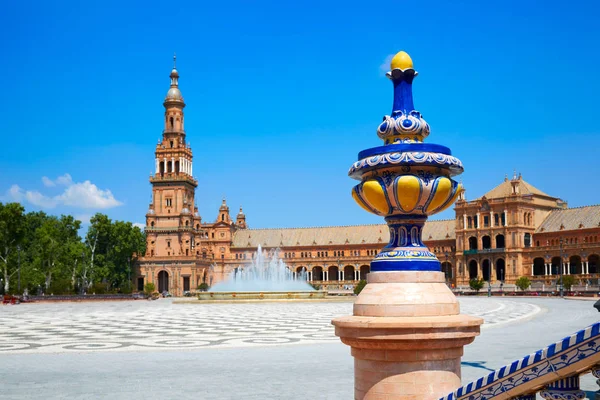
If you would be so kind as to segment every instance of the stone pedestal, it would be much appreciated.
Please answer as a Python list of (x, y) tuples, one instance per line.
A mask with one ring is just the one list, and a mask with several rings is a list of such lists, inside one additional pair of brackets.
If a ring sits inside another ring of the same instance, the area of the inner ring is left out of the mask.
[(416, 400), (438, 399), (459, 387), (461, 383), (460, 362), (463, 352), (463, 346), (472, 342), (479, 333), (482, 319), (460, 314), (458, 301), (445, 283), (443, 272), (426, 272), (399, 271), (395, 272), (373, 272), (368, 275), (368, 283), (355, 302), (353, 316), (336, 318), (332, 322), (335, 326), (336, 335), (346, 344), (352, 347), (351, 353), (355, 360), (355, 399), (371, 400), (375, 399)]

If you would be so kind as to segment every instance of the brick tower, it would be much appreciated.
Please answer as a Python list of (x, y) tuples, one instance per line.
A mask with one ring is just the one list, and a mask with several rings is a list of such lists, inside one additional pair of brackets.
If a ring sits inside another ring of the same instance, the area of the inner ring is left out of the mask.
[[(170, 75), (171, 84), (163, 104), (165, 108), (163, 134), (155, 149), (155, 173), (150, 178), (152, 189), (152, 197), (146, 217), (147, 249), (145, 260), (167, 258), (183, 266), (188, 262), (194, 264), (195, 254), (195, 237), (200, 231), (201, 220), (194, 203), (194, 196), (197, 183), (192, 174), (192, 149), (186, 142), (186, 134), (184, 128), (184, 100), (178, 85), (179, 74), (176, 68), (174, 56), (174, 65)], [(165, 279), (158, 275), (156, 288), (159, 292), (173, 288), (173, 283), (178, 288), (176, 276), (163, 274)]]

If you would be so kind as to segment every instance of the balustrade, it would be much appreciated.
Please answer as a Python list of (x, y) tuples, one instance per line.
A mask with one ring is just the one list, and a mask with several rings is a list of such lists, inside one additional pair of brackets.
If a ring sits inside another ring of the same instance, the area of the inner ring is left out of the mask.
[(580, 376), (587, 373), (592, 373), (594, 377), (599, 378), (597, 382), (600, 386), (600, 323), (596, 323), (543, 349), (518, 360), (456, 390), (439, 400), (502, 400), (506, 399), (519, 400), (536, 400), (536, 393), (546, 400), (582, 400), (586, 398), (586, 393), (580, 389)]

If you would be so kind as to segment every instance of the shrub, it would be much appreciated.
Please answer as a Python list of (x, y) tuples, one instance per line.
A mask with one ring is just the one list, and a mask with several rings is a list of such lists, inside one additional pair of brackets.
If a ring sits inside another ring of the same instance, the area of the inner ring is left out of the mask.
[(96, 283), (92, 285), (92, 286), (88, 291), (88, 293), (101, 294), (105, 294), (107, 293), (107, 289), (106, 284), (102, 283)]
[(150, 282), (144, 285), (144, 294), (148, 297), (150, 297), (155, 291), (155, 284)]
[(67, 280), (53, 280), (50, 285), (47, 291), (49, 293), (51, 293), (55, 295), (60, 295), (73, 294), (73, 289), (71, 286), (71, 282)]
[(475, 278), (470, 280), (469, 283), (470, 288), (478, 293), (484, 286), (485, 285), (485, 281), (481, 278), (479, 279)]
[[(563, 286), (566, 291), (570, 291), (572, 287), (575, 283), (575, 278), (571, 275), (564, 275), (562, 278), (562, 282)], [(560, 280), (559, 283), (560, 285)]]
[(208, 290), (209, 289), (209, 285), (205, 282), (201, 282), (203, 283), (199, 284), (197, 289), (200, 291), (204, 292)]
[(516, 286), (523, 291), (530, 287), (531, 283), (531, 281), (525, 276), (521, 276), (523, 277), (518, 278), (515, 283)]
[(360, 280), (356, 287), (354, 288), (354, 292), (356, 295), (360, 294), (360, 293), (363, 289), (366, 286), (367, 282), (366, 280)]

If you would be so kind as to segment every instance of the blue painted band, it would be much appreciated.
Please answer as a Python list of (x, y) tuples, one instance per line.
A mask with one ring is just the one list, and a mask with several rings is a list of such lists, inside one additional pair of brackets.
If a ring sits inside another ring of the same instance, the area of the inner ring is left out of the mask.
[(450, 148), (440, 145), (427, 143), (401, 143), (397, 144), (393, 144), (366, 149), (358, 153), (358, 160), (373, 156), (387, 153), (402, 152), (427, 152), (438, 153), (446, 155), (451, 155), (451, 151)]
[(441, 272), (441, 265), (439, 261), (429, 261), (402, 260), (386, 261), (374, 260), (370, 262), (371, 272), (408, 271), (434, 271)]

